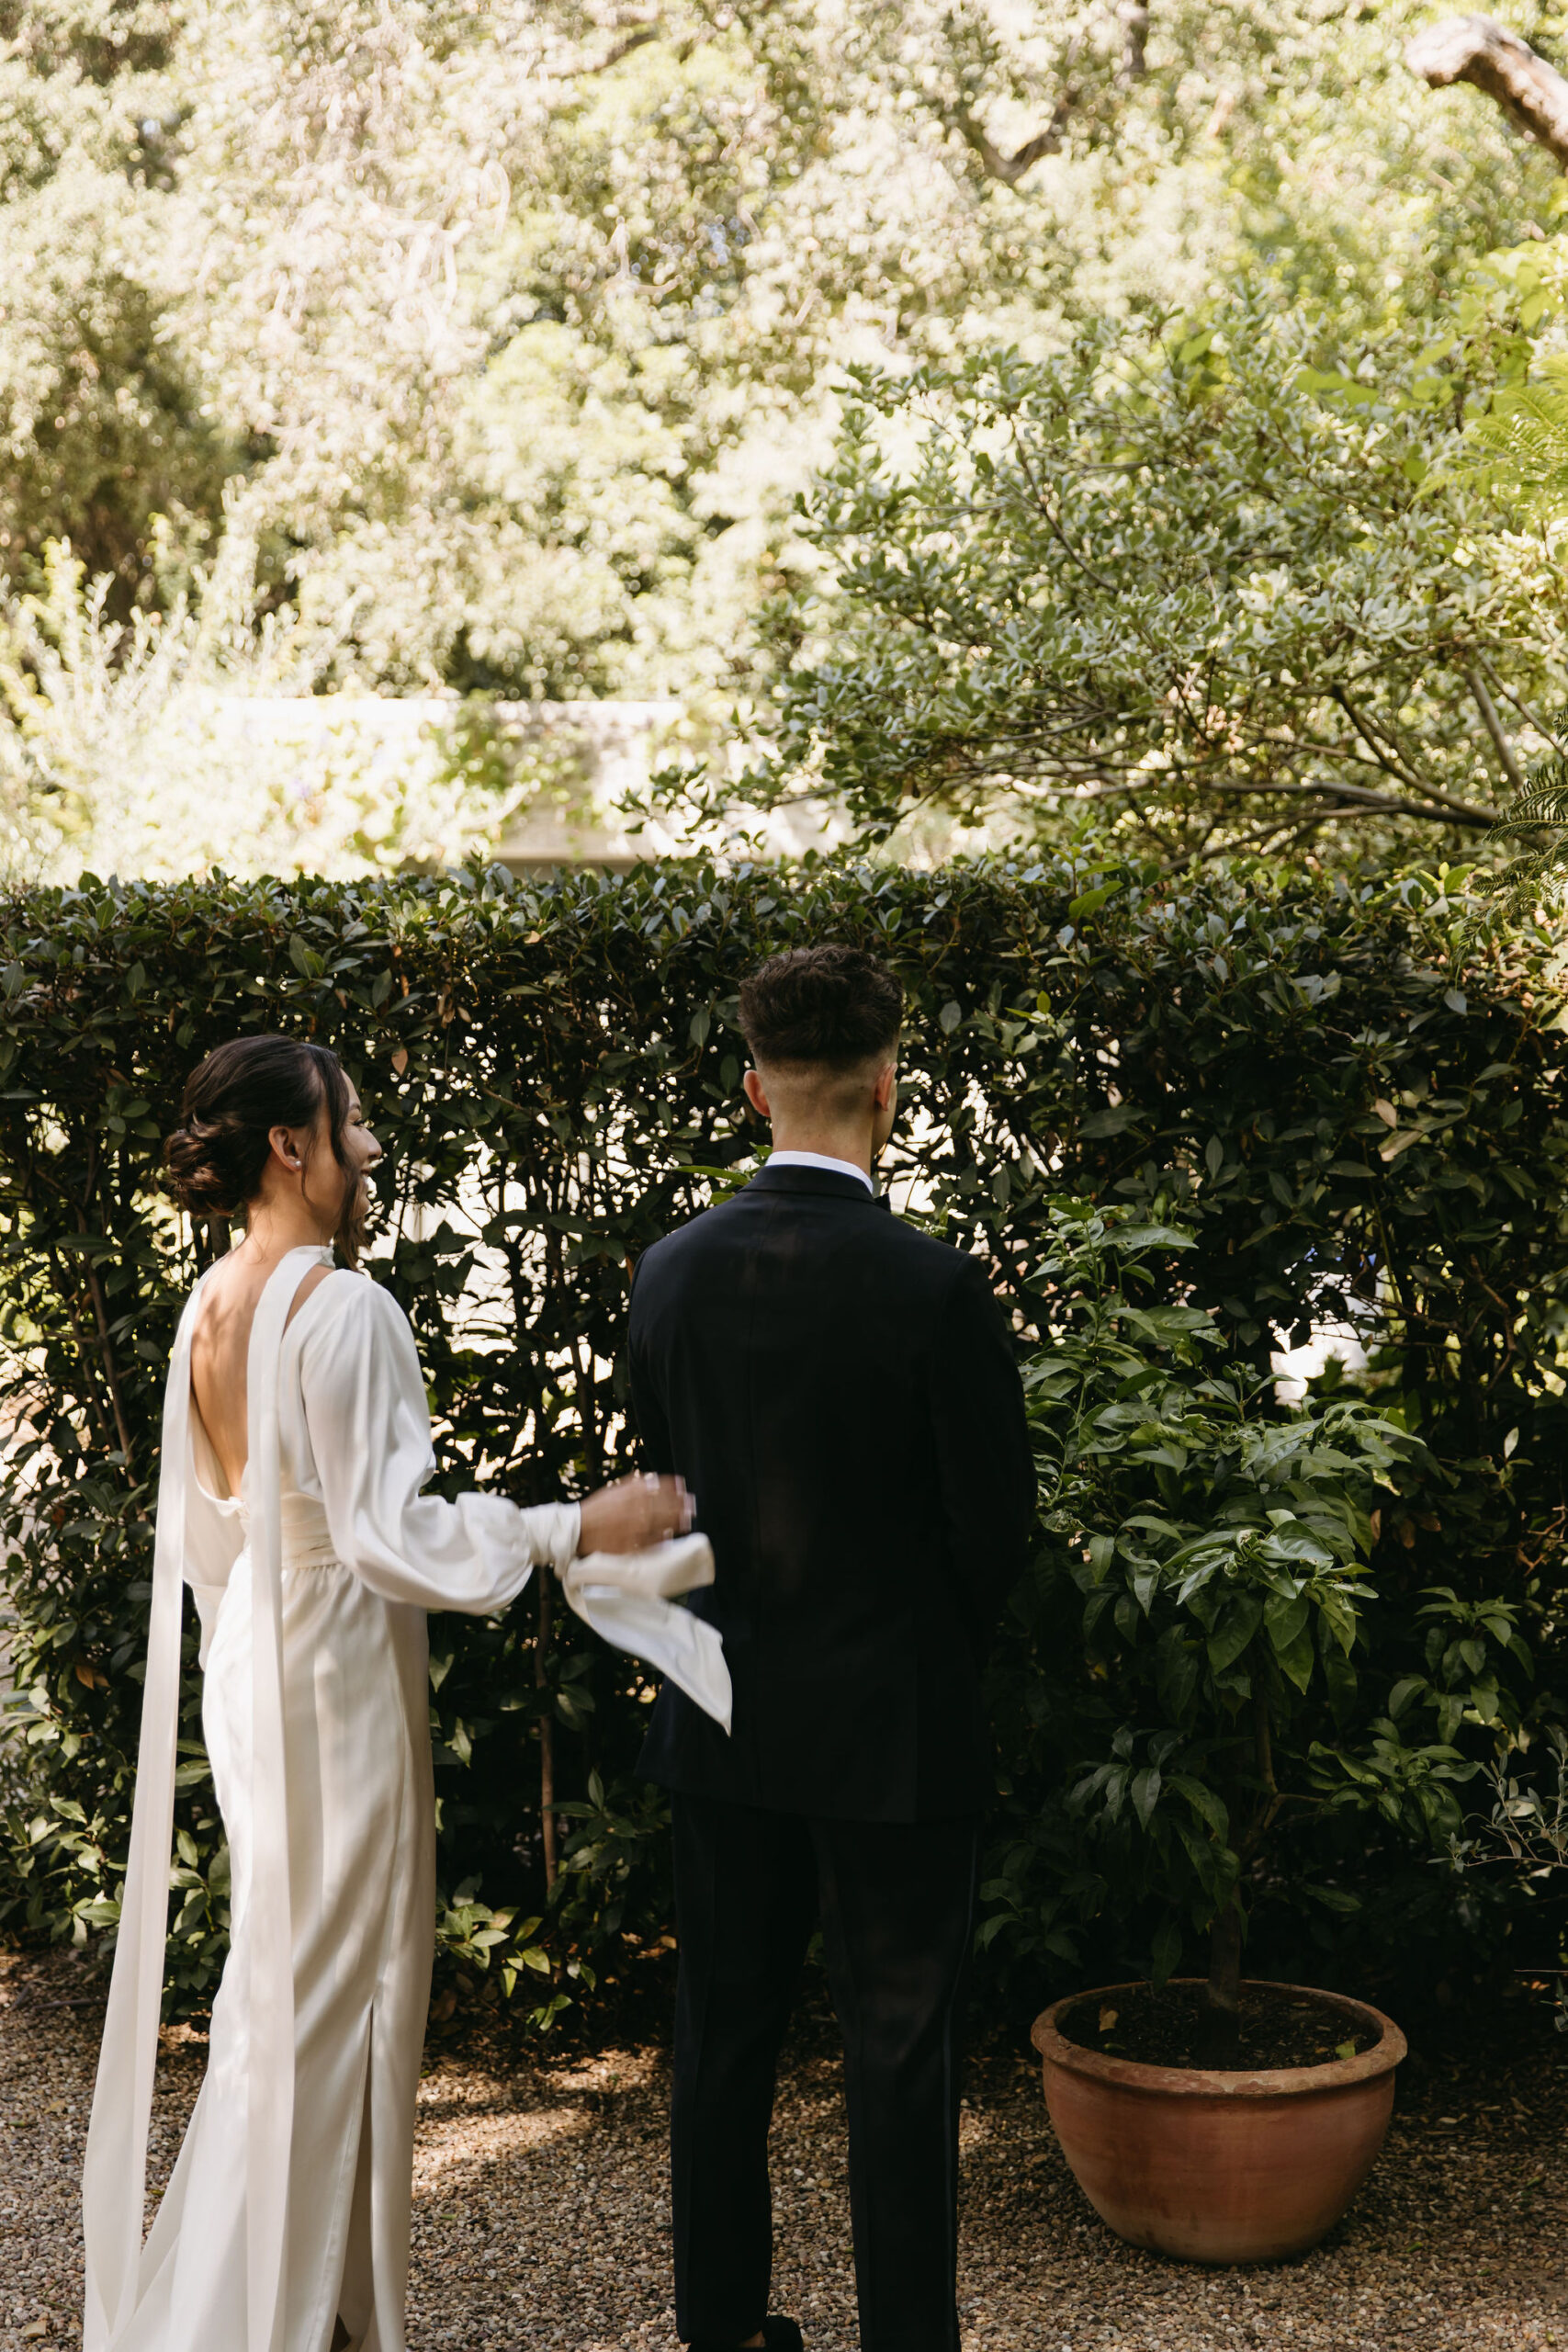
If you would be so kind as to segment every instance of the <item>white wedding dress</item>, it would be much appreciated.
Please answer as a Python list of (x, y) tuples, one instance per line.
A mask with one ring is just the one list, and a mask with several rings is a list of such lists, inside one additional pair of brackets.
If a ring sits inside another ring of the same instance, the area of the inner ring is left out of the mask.
[[(577, 1561), (577, 1507), (526, 1509), (476, 1492), (450, 1503), (420, 1493), (434, 1466), (426, 1399), (412, 1331), (391, 1295), (363, 1276), (334, 1271), (286, 1321), (300, 1279), (332, 1251), (302, 1249), (280, 1263), (257, 1305), (248, 1352), (249, 1458), (240, 1497), (230, 1496), (190, 1396), (189, 1361), (199, 1283), (179, 1324), (165, 1404), (151, 1630), (130, 1861), (85, 2170), (85, 2352), (327, 2352), (340, 2312), (359, 2352), (403, 2352), (413, 2124), (434, 1939), (434, 1850), (425, 1611), (445, 1607), (488, 1614), (513, 1600), (536, 1564), (560, 1571), (572, 1606), (610, 1640), (658, 1665), (728, 1727), (729, 1680), (716, 1634), (671, 1600), (713, 1574), (701, 1537), (622, 1558)], [(143, 2248), (145, 2168), (167, 1924), (183, 1581), (192, 1584), (202, 1624), (205, 1736), (231, 1854), (231, 1948), (213, 2007), (207, 2074), (176, 2166)]]

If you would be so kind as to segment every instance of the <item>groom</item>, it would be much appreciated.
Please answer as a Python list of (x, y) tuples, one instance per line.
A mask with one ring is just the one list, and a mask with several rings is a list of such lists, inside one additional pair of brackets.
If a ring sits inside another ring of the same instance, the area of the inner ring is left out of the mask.
[(739, 1019), (753, 1058), (744, 1091), (774, 1134), (773, 1157), (744, 1191), (651, 1247), (637, 1265), (630, 1315), (631, 1389), (647, 1468), (685, 1476), (717, 1561), (717, 1583), (694, 1604), (722, 1633), (735, 1695), (730, 1737), (667, 1682), (655, 1710), (640, 1769), (672, 1792), (680, 1962), (671, 2127), (678, 2333), (699, 2352), (799, 2352), (798, 2325), (767, 2313), (773, 2233), (767, 2142), (778, 2054), (808, 1938), (818, 1922), (845, 2048), (853, 2231), (863, 2352), (958, 2352), (955, 2288), (959, 1999), (973, 1932), (979, 1819), (995, 1792), (979, 1693), (979, 1664), (1006, 1594), (1023, 1566), (1035, 1492), (1019, 1377), (1002, 1318), (978, 1261), (886, 1216), (872, 1171), (894, 1124), (902, 989), (882, 964), (858, 948), (827, 943), (772, 958), (743, 984)]

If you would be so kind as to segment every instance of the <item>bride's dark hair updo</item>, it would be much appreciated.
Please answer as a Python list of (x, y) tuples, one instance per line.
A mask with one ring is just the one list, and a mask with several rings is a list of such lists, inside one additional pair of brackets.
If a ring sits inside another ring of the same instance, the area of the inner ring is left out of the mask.
[(344, 1140), (351, 1102), (349, 1084), (337, 1057), (324, 1046), (277, 1035), (256, 1035), (232, 1040), (210, 1053), (187, 1080), (182, 1100), (180, 1124), (165, 1141), (164, 1160), (172, 1190), (194, 1217), (232, 1217), (257, 1195), (269, 1153), (273, 1127), (313, 1128), (323, 1102), (327, 1108), (330, 1148), (346, 1180), (353, 1174)]

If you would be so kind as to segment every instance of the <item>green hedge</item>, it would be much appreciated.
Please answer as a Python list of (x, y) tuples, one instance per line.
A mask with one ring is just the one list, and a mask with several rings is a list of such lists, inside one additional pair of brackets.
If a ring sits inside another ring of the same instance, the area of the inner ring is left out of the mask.
[[(910, 990), (904, 1116), (892, 1172), (918, 1179), (919, 1213), (988, 1261), (1026, 1335), (1050, 1317), (1043, 1204), (1083, 1193), (1172, 1216), (1198, 1235), (1179, 1272), (1256, 1363), (1285, 1328), (1353, 1302), (1381, 1330), (1371, 1385), (1425, 1438), (1439, 1466), (1382, 1515), (1361, 1733), (1426, 1667), (1425, 1588), (1517, 1600), (1551, 1679), (1568, 1425), (1558, 1373), (1568, 1248), (1560, 1205), (1568, 1127), (1551, 941), (1441, 877), (1409, 875), (1375, 888), (1248, 866), (1173, 880), (1152, 870), (996, 864), (919, 875), (826, 865), (792, 873), (674, 868), (524, 886), (498, 873), (367, 884), (99, 884), (6, 904), (0, 1035), (0, 1341), (8, 1419), (23, 1416), (5, 1498), (28, 1787), (0, 1849), (0, 1907), (11, 1926), (82, 1939), (112, 1921), (127, 1825), (164, 1365), (178, 1305), (209, 1241), (178, 1220), (156, 1183), (161, 1142), (188, 1069), (220, 1039), (252, 1026), (307, 1031), (344, 1054), (386, 1148), (375, 1267), (413, 1317), (429, 1380), (445, 1483), (480, 1477), (527, 1501), (598, 1482), (628, 1458), (620, 1348), (630, 1261), (756, 1148), (739, 1105), (738, 978), (762, 952), (813, 935), (855, 935), (880, 946)], [(558, 1617), (542, 1640), (533, 1600), (497, 1623), (432, 1621), (446, 1953), (462, 1976), (486, 1963), (534, 1988), (539, 2016), (659, 1948), (667, 1922), (660, 1806), (630, 1775), (649, 1690), (636, 1669)], [(1111, 1962), (1145, 1935), (1133, 1897), (1095, 1884), (1061, 1799), (1097, 1700), (1064, 1579), (1043, 1565), (997, 1655), (995, 1699), (1004, 1735), (990, 1958), (1031, 1978)], [(192, 1675), (186, 1681), (175, 1999), (200, 1996), (220, 1956), (227, 1886)], [(1385, 1852), (1364, 1834), (1343, 1860), (1367, 1897), (1348, 1935), (1443, 1939), (1509, 1920), (1391, 1834)], [(571, 1852), (548, 1902), (540, 1860), (541, 1725), (547, 1725)], [(1480, 1756), (1492, 1741), (1485, 1690), (1459, 1705), (1445, 1731)]]

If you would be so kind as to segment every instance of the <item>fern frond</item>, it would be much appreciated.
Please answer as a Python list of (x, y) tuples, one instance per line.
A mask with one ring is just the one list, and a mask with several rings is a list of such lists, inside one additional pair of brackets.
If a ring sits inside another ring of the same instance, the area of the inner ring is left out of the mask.
[(1568, 757), (1554, 752), (1530, 764), (1524, 786), (1509, 804), (1503, 816), (1491, 830), (1495, 837), (1508, 836), (1554, 826), (1568, 828)]
[(1524, 785), (1489, 831), (1490, 840), (1535, 835), (1538, 846), (1498, 869), (1485, 888), (1499, 892), (1524, 892), (1561, 869), (1568, 873), (1568, 756), (1555, 752), (1531, 763)]
[(1483, 486), (1503, 496), (1518, 498), (1534, 506), (1554, 507), (1568, 504), (1568, 369), (1561, 360), (1548, 363), (1542, 373), (1496, 390), (1489, 413), (1468, 424), (1465, 434), (1470, 473)]

